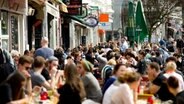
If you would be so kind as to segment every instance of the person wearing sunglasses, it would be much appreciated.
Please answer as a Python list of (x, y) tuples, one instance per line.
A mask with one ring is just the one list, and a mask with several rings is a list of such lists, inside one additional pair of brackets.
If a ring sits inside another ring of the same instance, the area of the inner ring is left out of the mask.
[(32, 91), (31, 76), (29, 73), (30, 69), (32, 68), (33, 58), (29, 56), (22, 56), (19, 58), (18, 67), (17, 65), (17, 70), (13, 73), (11, 74), (15, 74), (17, 71), (21, 73), (25, 76), (26, 80), (26, 83), (25, 88), (27, 92), (25, 93), (30, 94)]

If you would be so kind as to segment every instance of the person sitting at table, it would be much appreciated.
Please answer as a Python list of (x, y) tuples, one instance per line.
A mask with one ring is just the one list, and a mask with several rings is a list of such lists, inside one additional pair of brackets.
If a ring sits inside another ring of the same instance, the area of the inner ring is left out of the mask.
[(151, 83), (150, 84), (148, 89), (145, 89), (145, 93), (149, 93), (153, 94), (161, 100), (164, 101), (166, 101), (174, 98), (174, 96), (169, 92), (166, 82), (167, 79), (160, 70), (159, 64), (155, 62), (150, 62), (152, 63), (148, 64), (147, 69), (148, 78)]
[(125, 65), (121, 64), (117, 64), (114, 68), (114, 71), (118, 68), (117, 72), (119, 72), (119, 76), (118, 74), (117, 78), (110, 86), (106, 91), (103, 98), (102, 104), (111, 104), (111, 100), (108, 99), (111, 99), (113, 93), (118, 89), (120, 85), (124, 83), (124, 78), (123, 80), (124, 76), (124, 72), (125, 73), (133, 70), (129, 70)]
[(64, 73), (66, 80), (64, 85), (58, 89), (58, 93), (60, 94), (59, 101), (59, 103), (57, 104), (82, 104), (83, 99), (84, 101), (85, 95), (85, 91), (83, 83), (78, 74), (76, 65), (74, 63), (72, 64), (66, 64), (65, 68), (64, 69)]
[(28, 56), (22, 56), (19, 58), (18, 67), (17, 65), (17, 70), (12, 73), (12, 74), (16, 74), (18, 72), (22, 73), (26, 78), (25, 91), (25, 93), (29, 95), (30, 94), (32, 93), (32, 86), (31, 77), (30, 73), (29, 73), (32, 66), (33, 61), (34, 61), (32, 57)]
[[(58, 70), (58, 66), (59, 62), (58, 58), (55, 57), (55, 56), (51, 56), (47, 59), (46, 60), (46, 66), (42, 71), (41, 73), (47, 81), (51, 84), (52, 82), (52, 78), (51, 77), (56, 78), (54, 79), (56, 86), (57, 84), (57, 88), (59, 84), (59, 87), (61, 83), (62, 85), (61, 79), (62, 75), (62, 71), (60, 70)], [(54, 76), (54, 77), (51, 75), (54, 73), (55, 73)]]
[(26, 83), (26, 77), (21, 73), (17, 71), (16, 73), (10, 75), (5, 82), (1, 83), (0, 88), (0, 104), (19, 104), (28, 103), (29, 101), (29, 97), (25, 97), (24, 94), (24, 87)]
[(85, 60), (83, 60), (77, 63), (77, 70), (80, 75), (82, 80), (84, 84), (84, 86), (86, 93), (86, 98), (94, 101), (95, 102), (100, 103), (102, 99), (102, 92), (98, 81), (94, 76), (92, 73), (92, 66), (90, 62)]
[(52, 71), (51, 76), (51, 83), (50, 83), (47, 81), (46, 80), (41, 73), (43, 69), (45, 66), (45, 59), (43, 57), (39, 56), (38, 56), (36, 57), (35, 57), (33, 65), (34, 67), (32, 71), (31, 69), (30, 75), (31, 73), (32, 88), (36, 87), (34, 86), (44, 87), (48, 90), (54, 89), (55, 85), (55, 81), (54, 83), (55, 78), (54, 77), (56, 73), (55, 71)]
[(125, 83), (121, 85), (120, 86), (112, 95), (111, 99), (108, 100), (111, 100), (111, 104), (136, 104), (137, 97), (137, 93), (136, 93), (140, 82), (141, 76), (141, 75), (136, 72), (126, 72), (125, 74), (124, 72), (123, 79)]
[(170, 92), (174, 95), (176, 100), (174, 101), (176, 101), (175, 104), (184, 104), (184, 98), (183, 100), (184, 96), (184, 90), (182, 90), (179, 86), (179, 81), (176, 77), (172, 76), (170, 76), (167, 80), (167, 84)]
[(103, 87), (102, 92), (104, 95), (106, 91), (109, 87), (117, 78), (118, 77), (124, 72), (125, 69), (126, 71), (126, 66), (122, 64), (118, 64), (114, 66), (113, 74), (106, 82)]

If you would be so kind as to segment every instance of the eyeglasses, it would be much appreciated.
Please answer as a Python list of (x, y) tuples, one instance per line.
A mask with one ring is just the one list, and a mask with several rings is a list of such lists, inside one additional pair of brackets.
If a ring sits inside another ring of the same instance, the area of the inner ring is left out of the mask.
[(26, 71), (27, 70), (31, 69), (31, 67), (25, 67)]

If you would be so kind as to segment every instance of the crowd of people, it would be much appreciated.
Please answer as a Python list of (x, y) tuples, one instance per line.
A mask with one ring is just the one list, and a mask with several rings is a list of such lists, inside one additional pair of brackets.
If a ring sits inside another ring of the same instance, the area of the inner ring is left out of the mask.
[(48, 47), (48, 39), (44, 36), (41, 41), (41, 48), (29, 51), (27, 49), (22, 56), (18, 51), (14, 50), (10, 53), (5, 50), (1, 49), (0, 50), (0, 104), (19, 104), (28, 103), (32, 97), (34, 92), (42, 91), (42, 87), (48, 91), (52, 91), (54, 96), (59, 98), (58, 104), (136, 104), (138, 94), (143, 85), (143, 90), (141, 93), (153, 94), (158, 99), (162, 101), (170, 101), (174, 104), (184, 104), (184, 82), (182, 54), (181, 40), (175, 41), (172, 38), (168, 41), (162, 40), (158, 43), (153, 44), (147, 43), (143, 44), (140, 49), (136, 43), (131, 48), (126, 37), (123, 37), (120, 42), (116, 41), (112, 41), (98, 44), (95, 46), (90, 45), (86, 46), (81, 45), (73, 49), (64, 50), (63, 48), (58, 48), (54, 50)]

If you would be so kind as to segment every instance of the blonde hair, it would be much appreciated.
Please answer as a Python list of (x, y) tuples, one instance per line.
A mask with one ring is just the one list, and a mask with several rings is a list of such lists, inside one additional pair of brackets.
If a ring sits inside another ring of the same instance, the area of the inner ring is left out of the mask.
[(118, 81), (120, 81), (122, 83), (126, 82), (127, 83), (132, 83), (140, 80), (141, 76), (141, 75), (136, 72), (133, 72), (129, 71), (127, 72), (122, 74), (118, 79)]
[(112, 65), (116, 65), (116, 61), (114, 59), (110, 59), (107, 63), (107, 64)]
[(175, 71), (177, 68), (176, 63), (171, 61), (172, 62), (169, 62), (167, 63), (165, 68), (166, 70), (170, 70)]
[(13, 50), (12, 49), (11, 54), (12, 57), (17, 56), (18, 56), (19, 58), (20, 54), (17, 50)]

